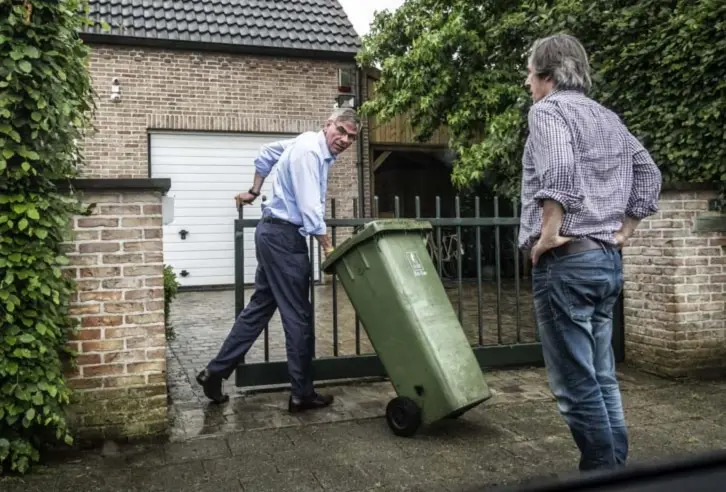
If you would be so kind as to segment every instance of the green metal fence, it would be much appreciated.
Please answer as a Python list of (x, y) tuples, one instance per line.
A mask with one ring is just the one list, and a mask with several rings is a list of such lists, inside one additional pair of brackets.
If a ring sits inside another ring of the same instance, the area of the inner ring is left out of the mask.
[[(435, 217), (421, 217), (420, 197), (415, 197), (415, 210), (411, 217), (426, 220), (432, 224), (433, 230), (427, 241), (427, 247), (475, 354), (482, 368), (534, 365), (541, 365), (543, 361), (531, 302), (531, 281), (526, 274), (527, 259), (519, 253), (516, 244), (520, 220), (516, 201), (508, 203), (511, 216), (500, 216), (500, 200), (495, 198), (490, 203), (491, 216), (480, 216), (481, 202), (479, 197), (474, 197), (471, 217), (461, 217), (460, 197), (455, 197), (454, 217), (441, 217), (441, 198), (436, 196)], [(354, 348), (345, 353), (340, 348), (340, 305), (347, 297), (334, 276), (322, 282), (312, 275), (310, 286), (310, 297), (316, 312), (315, 321), (321, 304), (315, 297), (327, 285), (325, 308), (332, 319), (331, 354), (315, 357), (313, 364), (315, 381), (387, 376), (384, 369), (375, 353), (363, 353), (361, 348), (365, 333), (356, 313), (349, 313), (354, 319)], [(286, 360), (270, 360), (270, 333), (267, 327), (263, 334), (264, 361), (242, 363), (236, 372), (236, 385), (242, 387), (283, 384), (288, 382)], [(245, 219), (241, 208), (240, 215), (235, 222), (235, 317), (245, 307), (245, 298), (244, 231), (256, 227), (259, 219)], [(372, 217), (359, 217), (357, 199), (352, 202), (352, 217), (339, 217), (335, 200), (331, 200), (331, 217), (326, 221), (334, 248), (341, 242), (341, 229), (348, 234), (379, 216), (378, 198), (374, 196)], [(618, 361), (624, 360), (622, 298), (615, 307), (613, 347)], [(312, 237), (309, 244), (311, 269), (315, 269), (315, 243)], [(393, 217), (401, 217), (399, 197), (394, 197)], [(324, 262), (318, 252), (318, 267)]]

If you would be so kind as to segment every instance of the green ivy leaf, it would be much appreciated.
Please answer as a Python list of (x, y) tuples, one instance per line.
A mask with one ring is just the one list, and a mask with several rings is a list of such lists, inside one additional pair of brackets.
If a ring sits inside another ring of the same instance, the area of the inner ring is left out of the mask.
[(40, 53), (38, 49), (36, 47), (32, 46), (25, 46), (23, 50), (25, 56), (36, 59), (40, 57)]
[(18, 222), (18, 226), (19, 230), (23, 231), (24, 230), (28, 227), (28, 223), (27, 219), (23, 218)]
[(35, 341), (36, 340), (34, 336), (28, 333), (26, 333), (17, 338), (23, 343), (31, 343)]
[(17, 65), (20, 70), (25, 73), (30, 73), (32, 70), (32, 66), (28, 61), (24, 60), (23, 60), (17, 63)]
[(40, 216), (37, 209), (33, 208), (30, 208), (26, 213), (26, 215), (30, 218), (34, 220), (39, 220), (40, 218)]

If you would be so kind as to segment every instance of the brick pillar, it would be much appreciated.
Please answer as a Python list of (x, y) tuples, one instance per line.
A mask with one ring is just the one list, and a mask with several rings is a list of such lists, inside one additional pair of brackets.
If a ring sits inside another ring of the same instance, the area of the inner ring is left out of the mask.
[[(96, 203), (93, 215), (74, 217), (73, 239), (67, 246), (70, 263), (67, 274), (75, 279), (78, 289), (71, 306), (72, 312), (80, 321), (79, 331), (71, 342), (78, 353), (77, 368), (69, 377), (74, 396), (70, 414), (72, 423), (78, 436), (83, 439), (120, 438), (151, 435), (164, 432), (167, 426), (167, 414), (163, 271), (161, 191), (120, 189), (107, 191), (87, 190), (82, 192), (83, 203)], [(119, 180), (87, 180), (92, 183), (109, 184)], [(127, 180), (133, 184), (150, 180)]]
[(625, 276), (625, 332), (626, 360), (646, 370), (665, 376), (700, 376), (722, 373), (726, 368), (726, 232), (707, 232), (720, 228), (717, 222), (726, 223), (718, 214), (709, 211), (709, 201), (717, 197), (715, 192), (699, 190), (669, 190), (665, 189), (660, 197), (660, 212), (643, 222), (623, 252)]

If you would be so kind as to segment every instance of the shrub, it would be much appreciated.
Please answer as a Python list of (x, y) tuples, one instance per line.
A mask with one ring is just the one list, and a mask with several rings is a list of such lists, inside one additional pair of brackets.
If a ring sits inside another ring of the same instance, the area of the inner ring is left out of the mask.
[(379, 124), (398, 114), (406, 114), (420, 140), (427, 140), (438, 127), (448, 127), (451, 148), (459, 154), (451, 177), (455, 185), (464, 189), (485, 181), (500, 195), (515, 196), (519, 194), (522, 152), (527, 134), (527, 113), (532, 101), (524, 85), (528, 49), (536, 38), (558, 32), (568, 32), (580, 38), (590, 55), (594, 78), (593, 97), (618, 113), (636, 136), (642, 141), (660, 167), (665, 183), (692, 182), (726, 182), (726, 139), (722, 138), (726, 121), (726, 3), (722, 0), (534, 0), (526, 2), (409, 0), (396, 11), (377, 14), (358, 57), (361, 65), (381, 67), (381, 76), (376, 85), (375, 98), (363, 104), (363, 112), (376, 116)]
[(79, 0), (1, 1), (0, 9), (0, 175), (0, 471), (26, 472), (39, 458), (44, 445), (58, 442), (73, 443), (63, 409), (69, 402), (70, 391), (64, 378), (64, 364), (73, 360), (66, 342), (75, 324), (67, 308), (74, 289), (73, 282), (63, 274), (62, 267), (68, 263), (61, 244), (67, 239), (72, 215), (81, 212), (79, 202), (57, 187), (76, 175), (81, 159), (76, 142), (82, 141), (85, 129), (89, 127), (93, 106), (91, 83), (86, 64), (88, 51), (77, 35), (86, 18), (80, 8), (85, 4)]
[(173, 299), (176, 297), (179, 285), (180, 285), (174, 272), (172, 267), (166, 264), (163, 271), (164, 283), (164, 313), (166, 336), (169, 340), (174, 339), (175, 335), (173, 327), (169, 322), (170, 308)]

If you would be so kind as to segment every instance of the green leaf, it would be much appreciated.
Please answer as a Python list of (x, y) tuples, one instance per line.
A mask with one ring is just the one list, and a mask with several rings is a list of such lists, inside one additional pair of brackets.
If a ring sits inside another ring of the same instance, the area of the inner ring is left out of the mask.
[(47, 328), (44, 324), (39, 322), (39, 323), (36, 324), (36, 331), (41, 335), (45, 335), (47, 332)]
[(23, 218), (19, 221), (18, 226), (19, 230), (23, 231), (24, 230), (28, 227), (28, 223), (27, 219)]
[(26, 215), (30, 218), (34, 220), (39, 220), (40, 216), (37, 209), (35, 208), (31, 208), (27, 210)]
[(23, 50), (25, 55), (31, 58), (38, 58), (40, 57), (40, 53), (38, 49), (33, 46), (25, 46)]
[(27, 61), (23, 60), (17, 63), (17, 65), (20, 70), (25, 73), (30, 73), (32, 69), (32, 65)]
[(23, 171), (27, 172), (29, 171), (31, 167), (29, 163), (28, 162), (24, 162), (21, 165), (21, 169), (22, 167)]
[(42, 240), (43, 239), (45, 239), (48, 235), (48, 234), (47, 230), (43, 229), (36, 229), (34, 232), (36, 236), (37, 237)]
[(34, 336), (30, 334), (26, 333), (17, 338), (23, 343), (31, 343), (36, 340)]

